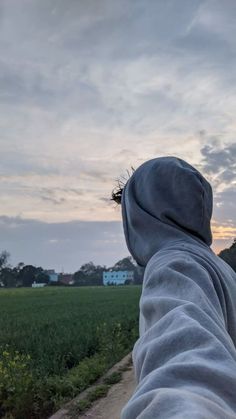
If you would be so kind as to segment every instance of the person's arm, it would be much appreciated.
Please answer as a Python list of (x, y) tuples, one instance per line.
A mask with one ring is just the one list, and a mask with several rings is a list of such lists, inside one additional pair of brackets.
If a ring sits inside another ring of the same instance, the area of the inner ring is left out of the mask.
[(121, 411), (121, 419), (231, 419), (236, 418), (236, 349), (227, 331), (224, 317), (218, 297), (214, 287), (214, 282), (205, 268), (200, 265), (188, 256), (175, 255), (163, 256), (146, 267), (140, 304), (140, 314), (142, 318), (143, 333), (135, 344), (133, 351), (133, 360), (136, 379), (138, 383), (133, 395)]

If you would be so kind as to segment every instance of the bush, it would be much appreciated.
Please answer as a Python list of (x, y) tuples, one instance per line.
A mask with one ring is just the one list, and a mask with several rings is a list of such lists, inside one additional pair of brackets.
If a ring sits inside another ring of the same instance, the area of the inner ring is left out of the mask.
[(17, 351), (11, 352), (8, 345), (4, 347), (0, 347), (0, 416), (6, 416), (8, 412), (11, 412), (12, 417), (16, 418), (20, 418), (24, 417), (25, 407), (31, 403), (33, 398), (32, 389), (33, 378), (31, 371), (31, 359), (29, 355), (21, 354)]

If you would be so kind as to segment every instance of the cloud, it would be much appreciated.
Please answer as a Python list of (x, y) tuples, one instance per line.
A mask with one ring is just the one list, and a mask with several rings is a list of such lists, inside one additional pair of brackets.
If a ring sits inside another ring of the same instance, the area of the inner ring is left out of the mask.
[[(236, 205), (236, 197), (233, 186), (236, 182), (236, 143), (228, 144), (220, 147), (218, 142), (213, 139), (211, 145), (204, 145), (200, 150), (203, 157), (199, 167), (208, 177), (212, 184), (214, 191), (215, 212), (216, 214), (224, 208), (224, 216), (226, 217), (228, 212), (231, 211), (232, 205)], [(222, 214), (221, 219), (222, 221)]]
[(43, 201), (47, 201), (51, 202), (56, 205), (59, 205), (65, 202), (66, 201), (65, 198), (61, 198), (57, 199), (52, 197), (46, 196), (41, 196), (41, 198)]
[[(11, 256), (11, 263), (14, 265), (22, 261), (26, 264), (32, 264), (37, 266), (41, 266), (45, 269), (53, 268), (60, 272), (63, 269), (70, 272), (76, 271), (82, 264), (91, 260), (97, 264), (111, 266), (120, 259), (129, 255), (126, 245), (121, 221), (102, 221), (104, 222), (75, 221), (59, 223), (47, 223), (40, 221), (18, 217), (14, 217), (0, 216), (1, 250), (6, 250), (10, 252)], [(213, 225), (213, 230), (215, 238), (214, 247), (217, 251), (231, 244), (232, 240), (236, 233), (236, 228), (233, 224), (230, 226), (226, 223), (220, 225), (214, 222)]]
[(217, 194), (216, 195), (214, 199), (215, 204), (214, 209), (213, 215), (214, 217), (218, 222), (218, 224), (223, 224), (223, 223), (228, 227), (232, 229), (233, 229), (232, 235), (233, 233), (235, 238), (236, 234), (236, 225), (235, 221), (236, 205), (236, 192), (235, 185), (227, 188)]
[[(27, 121), (27, 131), (22, 127), (23, 137), (29, 148), (30, 135), (33, 139), (35, 148), (51, 149), (53, 144), (60, 143), (65, 144), (68, 136), (78, 152), (83, 152), (86, 146), (82, 142), (89, 144), (88, 151), (94, 153), (94, 142), (91, 136), (91, 126), (96, 128), (95, 150), (98, 154), (98, 144), (104, 142), (108, 150), (116, 146), (112, 138), (117, 130), (116, 142), (121, 148), (129, 141), (138, 148), (148, 133), (168, 135), (174, 136), (177, 131), (188, 132), (197, 128), (199, 117), (206, 126), (212, 128), (220, 113), (225, 107), (223, 102), (219, 109), (219, 100), (215, 100), (215, 96), (223, 98), (221, 85), (219, 85), (218, 68), (206, 68), (202, 57), (196, 62), (196, 47), (200, 53), (206, 43), (201, 38), (197, 46), (190, 40), (201, 24), (207, 2), (198, 0), (182, 2), (181, 8), (171, 0), (164, 2), (150, 1), (148, 9), (144, 1), (140, 0), (136, 3), (128, 2), (100, 1), (98, 7), (94, 1), (89, 1), (87, 6), (71, 1), (66, 3), (50, 1), (45, 4), (41, 2), (23, 2), (20, 8), (18, 2), (4, 2), (3, 15), (1, 54), (5, 69), (3, 68), (3, 87), (10, 96), (8, 105), (4, 102), (4, 109), (9, 112), (8, 107), (14, 107), (14, 126), (18, 115), (22, 119), (26, 111), (29, 117)], [(189, 49), (177, 40), (190, 39)], [(199, 89), (192, 89), (192, 85), (197, 85)], [(19, 41), (16, 48), (15, 38)]]
[(79, 198), (77, 197), (81, 197), (86, 193), (82, 190), (73, 188), (64, 188), (60, 187), (52, 188), (48, 188), (44, 187), (46, 188), (40, 188), (37, 192), (38, 196), (44, 201), (49, 202), (51, 202), (56, 205), (60, 205), (64, 203), (72, 201), (75, 201)]
[[(222, 238), (227, 239), (235, 237), (236, 233), (235, 212), (236, 214), (236, 191), (235, 187), (236, 183), (236, 143), (225, 144), (221, 145), (218, 139), (209, 139), (210, 144), (204, 145), (201, 149), (201, 153), (203, 157), (199, 166), (200, 170), (204, 173), (212, 185), (214, 194), (213, 195), (213, 200), (214, 204), (213, 211), (213, 221), (214, 229), (213, 229), (215, 236), (218, 240)], [(201, 134), (206, 139), (208, 134), (205, 132)]]
[[(204, 169), (209, 173), (221, 173), (222, 180), (227, 180), (228, 179), (231, 181), (236, 178), (236, 143), (227, 145), (223, 148), (218, 148), (211, 145), (205, 145), (201, 150), (203, 157), (203, 161)], [(222, 168), (224, 170), (222, 173)]]
[[(233, 189), (235, 178), (235, 109), (236, 101), (234, 92), (235, 78), (235, 1), (229, 0), (225, 3), (218, 0), (148, 1), (143, 1), (88, 0), (84, 2), (69, 0), (28, 1), (2, 0), (0, 7), (0, 130), (1, 159), (0, 172), (1, 214), (52, 223), (69, 222), (76, 219), (100, 222), (107, 220), (120, 222), (121, 214), (108, 199), (117, 179), (126, 174), (126, 170), (139, 165), (150, 158), (166, 155), (175, 155), (188, 161), (203, 171), (213, 185), (215, 200), (214, 216), (219, 226), (233, 218), (235, 196)], [(50, 244), (59, 246), (60, 241), (54, 234), (49, 240), (58, 240)]]
[(7, 249), (11, 254), (11, 263), (15, 264), (22, 261), (26, 264), (30, 264), (41, 265), (45, 268), (54, 268), (59, 271), (63, 268), (69, 271), (74, 271), (87, 261), (92, 260), (98, 264), (103, 264), (110, 266), (117, 261), (128, 254), (125, 244), (121, 222), (92, 222), (74, 221), (62, 223), (48, 223), (16, 217), (1, 216), (0, 220), (1, 250)]
[[(1, 150), (0, 177), (3, 176), (10, 177), (14, 176), (29, 175), (37, 174), (43, 176), (47, 176), (51, 174), (59, 174), (59, 169), (49, 162), (37, 155), (28, 153), (27, 151), (23, 153), (20, 149), (16, 151), (12, 149), (10, 150)], [(17, 144), (15, 148), (17, 149)]]

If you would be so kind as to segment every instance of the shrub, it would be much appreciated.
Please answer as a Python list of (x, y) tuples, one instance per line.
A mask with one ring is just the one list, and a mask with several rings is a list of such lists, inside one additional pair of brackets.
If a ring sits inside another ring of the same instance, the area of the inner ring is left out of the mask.
[(30, 356), (26, 354), (22, 354), (17, 351), (10, 351), (9, 346), (5, 345), (0, 347), (0, 416), (7, 415), (7, 412), (11, 412), (14, 418), (23, 418), (25, 406), (29, 405), (32, 401), (33, 394), (32, 393), (32, 387), (33, 379), (31, 371), (31, 360)]

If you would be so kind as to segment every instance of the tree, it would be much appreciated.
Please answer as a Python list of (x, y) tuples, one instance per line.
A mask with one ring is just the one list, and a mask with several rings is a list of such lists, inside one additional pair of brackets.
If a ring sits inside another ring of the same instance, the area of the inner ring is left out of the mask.
[(8, 262), (10, 257), (10, 253), (5, 250), (0, 253), (0, 271), (8, 266), (9, 266), (9, 263)]
[(220, 257), (227, 263), (231, 266), (234, 271), (236, 271), (236, 238), (234, 238), (234, 240), (230, 248), (225, 249), (221, 251), (218, 255)]
[(142, 284), (143, 279), (144, 269), (143, 267), (137, 265), (136, 261), (130, 256), (129, 256), (122, 259), (115, 263), (115, 264), (113, 267), (109, 268), (110, 270), (119, 271), (133, 271), (134, 273), (134, 279), (133, 283), (136, 284)]
[(17, 275), (21, 270), (21, 269), (25, 266), (23, 262), (21, 262), (17, 264), (16, 267), (14, 267), (15, 272), (17, 272)]
[(112, 270), (117, 271), (125, 271), (134, 270), (136, 266), (135, 265), (133, 260), (131, 256), (129, 256), (122, 259), (115, 263), (115, 264), (112, 268)]
[(2, 268), (1, 273), (1, 280), (2, 284), (6, 287), (15, 287), (16, 285), (17, 277), (13, 269), (9, 267), (4, 267), (6, 268)]
[(24, 287), (30, 287), (35, 280), (35, 277), (37, 270), (33, 265), (25, 265), (20, 271), (18, 277)]
[(5, 250), (0, 253), (0, 281), (3, 286), (8, 287), (12, 287), (16, 286), (16, 276), (14, 271), (11, 267), (9, 263), (10, 253)]
[(36, 274), (35, 279), (37, 283), (44, 283), (48, 284), (50, 279), (49, 275), (42, 269), (44, 268), (39, 267), (35, 269), (37, 269), (37, 270)]
[(5, 250), (0, 253), (0, 286), (10, 287), (23, 286), (31, 286), (34, 281), (41, 283), (48, 283), (50, 278), (48, 274), (44, 271), (42, 267), (36, 267), (32, 265), (26, 265), (22, 262), (18, 263), (14, 268), (9, 263), (10, 253)]
[(41, 267), (36, 267), (32, 265), (26, 265), (19, 271), (18, 278), (20, 282), (21, 282), (23, 286), (28, 287), (32, 286), (32, 285), (34, 281), (40, 283), (48, 283), (49, 281), (49, 277), (44, 271)]
[(83, 264), (78, 271), (74, 273), (73, 278), (75, 281), (75, 285), (85, 286), (92, 285), (103, 285), (103, 271), (106, 270), (106, 266), (96, 265), (95, 265), (90, 260), (90, 262)]

